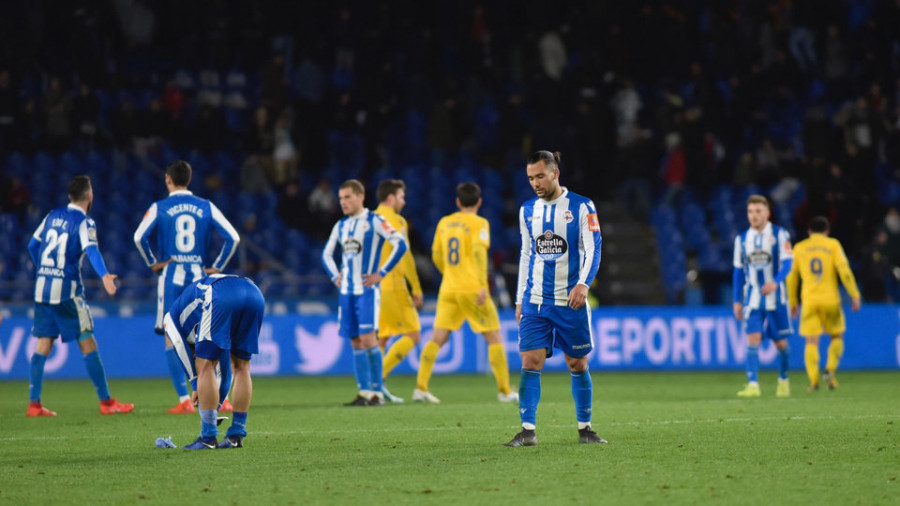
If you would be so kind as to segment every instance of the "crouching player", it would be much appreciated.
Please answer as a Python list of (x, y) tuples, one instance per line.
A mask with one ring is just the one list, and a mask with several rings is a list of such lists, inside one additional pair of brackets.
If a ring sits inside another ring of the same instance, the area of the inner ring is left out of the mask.
[[(172, 342), (178, 356), (189, 375), (196, 378), (196, 389), (201, 417), (201, 436), (184, 449), (238, 448), (243, 446), (242, 441), (246, 434), (246, 422), (252, 394), (252, 383), (250, 373), (250, 357), (258, 352), (258, 337), (266, 304), (259, 289), (248, 279), (231, 275), (214, 274), (205, 277), (189, 286), (173, 304), (164, 320), (165, 333)], [(216, 378), (216, 365), (227, 359), (226, 353), (230, 353), (234, 378), (232, 396), (233, 420), (222, 442), (218, 444), (217, 409), (221, 396)], [(188, 348), (193, 343), (193, 362)]]

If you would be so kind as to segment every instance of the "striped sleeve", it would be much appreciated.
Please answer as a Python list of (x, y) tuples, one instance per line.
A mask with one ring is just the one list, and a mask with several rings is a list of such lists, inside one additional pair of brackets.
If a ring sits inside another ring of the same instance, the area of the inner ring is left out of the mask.
[(135, 232), (133, 238), (134, 243), (146, 265), (149, 266), (157, 262), (150, 246), (149, 238), (156, 226), (158, 213), (157, 204), (153, 203), (146, 212), (141, 222)]
[(578, 283), (590, 286), (594, 279), (598, 271), (601, 258), (601, 250), (602, 240), (599, 222), (594, 205), (591, 201), (588, 201), (580, 206), (579, 212), (580, 226), (580, 240), (583, 251), (579, 273)]
[(213, 263), (212, 267), (219, 270), (223, 270), (234, 254), (240, 241), (240, 237), (238, 233), (219, 209), (211, 202), (209, 202), (211, 213), (212, 222), (216, 228), (223, 237), (224, 243), (219, 255)]
[(516, 305), (522, 304), (527, 282), (529, 264), (532, 252), (530, 232), (524, 218), (525, 210), (524, 206), (521, 206), (519, 214), (519, 219), (521, 239), (522, 240), (519, 264), (518, 281), (516, 296)]

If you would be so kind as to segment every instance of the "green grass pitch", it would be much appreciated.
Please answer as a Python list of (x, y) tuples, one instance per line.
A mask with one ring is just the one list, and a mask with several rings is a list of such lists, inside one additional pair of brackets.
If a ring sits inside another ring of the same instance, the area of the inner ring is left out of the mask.
[[(244, 449), (193, 452), (154, 448), (155, 437), (171, 435), (180, 448), (199, 433), (199, 417), (164, 413), (175, 402), (168, 380), (111, 380), (113, 394), (137, 405), (134, 414), (102, 417), (89, 381), (46, 381), (43, 400), (59, 417), (26, 419), (27, 384), (0, 381), (0, 503), (7, 504), (333, 504), (751, 504), (899, 504), (900, 496), (900, 372), (840, 373), (841, 389), (807, 394), (803, 372), (795, 372), (791, 399), (774, 398), (774, 374), (763, 374), (763, 398), (744, 401), (734, 397), (742, 382), (742, 373), (606, 373), (594, 370), (594, 428), (610, 445), (578, 445), (568, 375), (545, 374), (538, 418), (539, 447), (507, 449), (501, 445), (518, 431), (517, 406), (498, 404), (491, 376), (436, 376), (431, 390), (442, 399), (441, 405), (406, 404), (367, 408), (342, 407), (354, 394), (353, 380), (347, 377), (291, 378), (257, 378)], [(401, 375), (388, 383), (395, 394), (409, 396), (415, 378)]]

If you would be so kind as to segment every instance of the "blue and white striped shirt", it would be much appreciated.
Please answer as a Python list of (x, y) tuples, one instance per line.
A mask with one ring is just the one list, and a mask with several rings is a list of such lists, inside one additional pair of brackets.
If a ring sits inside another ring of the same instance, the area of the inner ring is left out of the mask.
[[(359, 295), (364, 292), (363, 280), (362, 276), (378, 272), (383, 276), (394, 268), (409, 247), (402, 236), (387, 220), (377, 213), (365, 209), (355, 216), (346, 216), (336, 223), (322, 253), (323, 264), (333, 282), (342, 273), (340, 293)], [(393, 246), (393, 250), (382, 266), (380, 262), (380, 255), (385, 241), (389, 241)], [(342, 255), (342, 263), (339, 271), (334, 259), (335, 248), (340, 244)]]
[(536, 197), (522, 205), (519, 213), (520, 231), (522, 240), (516, 301), (517, 306), (524, 301), (537, 304), (567, 305), (570, 291), (578, 284), (590, 285), (597, 273), (601, 257), (601, 234), (595, 206), (589, 198), (570, 192), (563, 186), (561, 195), (551, 202)]
[[(734, 302), (742, 302), (745, 309), (762, 309), (770, 311), (787, 304), (786, 291), (784, 281), (792, 266), (793, 255), (789, 233), (783, 228), (768, 222), (761, 232), (752, 227), (735, 237), (733, 264), (735, 272)], [(777, 290), (765, 296), (761, 294), (761, 287), (768, 282), (777, 282)]]

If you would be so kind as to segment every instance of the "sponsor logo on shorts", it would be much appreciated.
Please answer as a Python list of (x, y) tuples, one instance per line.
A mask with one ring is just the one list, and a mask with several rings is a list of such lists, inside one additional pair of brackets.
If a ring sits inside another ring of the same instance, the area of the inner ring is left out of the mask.
[(591, 346), (590, 342), (585, 344), (571, 346), (571, 348), (577, 350), (577, 349), (581, 349), (590, 348)]

